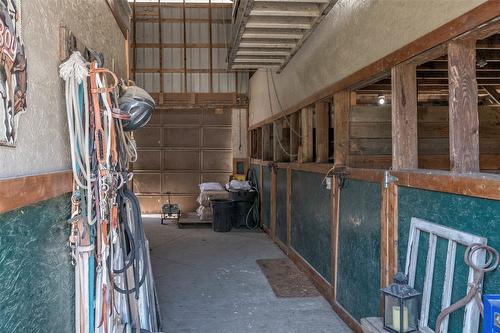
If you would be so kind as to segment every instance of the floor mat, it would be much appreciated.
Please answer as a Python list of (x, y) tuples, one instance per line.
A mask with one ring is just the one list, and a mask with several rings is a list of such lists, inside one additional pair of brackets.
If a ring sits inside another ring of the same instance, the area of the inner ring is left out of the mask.
[(310, 279), (302, 272), (287, 258), (278, 258), (276, 259), (260, 259), (256, 260), (257, 263), (266, 277), (274, 293), (278, 297), (286, 298), (295, 297), (315, 297), (320, 296), (320, 294)]

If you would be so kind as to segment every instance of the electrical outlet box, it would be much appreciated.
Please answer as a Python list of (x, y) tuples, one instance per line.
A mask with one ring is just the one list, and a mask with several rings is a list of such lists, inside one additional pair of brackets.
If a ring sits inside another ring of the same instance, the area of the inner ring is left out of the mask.
[(496, 294), (496, 295), (489, 294), (491, 295), (484, 295), (483, 298), (484, 313), (483, 326), (483, 333), (500, 333), (500, 295)]
[(325, 178), (326, 188), (327, 190), (331, 190), (332, 188), (332, 177), (327, 177)]

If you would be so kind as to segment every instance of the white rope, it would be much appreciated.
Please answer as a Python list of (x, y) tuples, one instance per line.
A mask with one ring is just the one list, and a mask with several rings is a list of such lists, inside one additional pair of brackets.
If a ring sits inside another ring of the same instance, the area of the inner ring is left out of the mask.
[[(68, 127), (70, 139), (70, 146), (72, 161), (72, 169), (75, 181), (80, 188), (87, 189), (92, 181), (90, 173), (89, 140), (89, 113), (88, 98), (84, 97), (84, 111), (83, 116), (80, 108), (79, 89), (80, 84), (84, 84), (84, 91), (86, 96), (86, 81), (89, 74), (87, 64), (79, 52), (75, 51), (67, 61), (60, 65), (59, 70), (60, 77), (66, 82), (65, 88), (66, 106)], [(82, 116), (85, 118), (85, 130), (83, 129)]]

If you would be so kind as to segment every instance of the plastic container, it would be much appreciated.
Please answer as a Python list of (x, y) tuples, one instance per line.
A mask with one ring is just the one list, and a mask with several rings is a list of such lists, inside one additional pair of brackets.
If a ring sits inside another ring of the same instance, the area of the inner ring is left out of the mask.
[(255, 199), (256, 193), (255, 191), (230, 191), (229, 194), (229, 198), (230, 200), (239, 202), (240, 201), (247, 201), (253, 203), (254, 199)]
[(229, 200), (221, 199), (214, 199), (210, 201), (213, 213), (213, 221), (212, 225), (213, 227), (213, 231), (218, 232), (228, 232), (232, 229), (233, 211), (233, 202)]

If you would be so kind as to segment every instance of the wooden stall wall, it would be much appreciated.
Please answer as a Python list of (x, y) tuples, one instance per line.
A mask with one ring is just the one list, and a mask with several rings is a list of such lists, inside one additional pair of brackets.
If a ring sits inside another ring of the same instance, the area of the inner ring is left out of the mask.
[[(489, 246), (500, 250), (500, 235), (498, 225), (498, 218), (500, 214), (500, 201), (407, 187), (401, 186), (398, 189), (398, 221), (399, 227), (398, 234), (399, 270), (404, 271), (411, 218), (415, 217), (447, 227), (477, 235), (487, 238)], [(438, 238), (436, 250), (429, 321), (429, 327), (435, 329), (435, 322), (441, 308), (441, 297), (443, 289), (447, 250), (447, 243), (444, 239)], [(463, 261), (465, 247), (458, 244), (456, 258), (452, 294), (452, 304), (466, 295), (469, 268)], [(422, 290), (425, 272), (425, 260), (428, 248), (428, 234), (423, 233), (419, 245), (419, 258), (415, 285), (417, 290)], [(500, 290), (500, 271), (485, 274), (483, 294), (496, 293)], [(460, 332), (463, 325), (464, 308), (450, 315), (449, 332)]]
[(322, 182), (323, 177), (321, 174), (292, 170), (291, 229), (291, 236), (290, 247), (299, 255), (326, 281), (331, 282), (331, 197), (330, 191), (323, 187)]
[(370, 182), (362, 180), (356, 180), (346, 179), (340, 190), (339, 223), (338, 231), (337, 262), (336, 301), (357, 320), (366, 317), (373, 317), (379, 314), (380, 306), (379, 301), (380, 289), (381, 221), (381, 182)]
[(284, 248), (288, 242), (287, 207), (288, 209), (287, 200), (287, 190), (288, 186), (287, 171), (286, 169), (278, 168), (276, 172), (276, 237), (277, 241), (281, 242)]
[(261, 202), (262, 211), (261, 216), (262, 224), (265, 229), (271, 229), (271, 192), (272, 188), (271, 181), (271, 174), (272, 172), (270, 166), (262, 166), (262, 179)]
[[(349, 166), (359, 168), (368, 168), (389, 169), (391, 165), (392, 140), (391, 131), (391, 106), (358, 105), (352, 107), (350, 112), (349, 135)], [(448, 106), (430, 106), (420, 105), (417, 110), (418, 122), (418, 167), (424, 169), (450, 170), (449, 158), (449, 123)], [(482, 172), (500, 172), (500, 108), (495, 106), (479, 106), (480, 166)]]
[(71, 332), (74, 328), (74, 268), (71, 264), (67, 243), (70, 232), (70, 226), (67, 222), (70, 216), (71, 206), (70, 194), (66, 194), (20, 208), (0, 215), (0, 281), (0, 332)]

